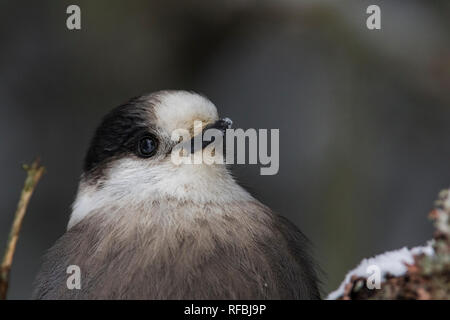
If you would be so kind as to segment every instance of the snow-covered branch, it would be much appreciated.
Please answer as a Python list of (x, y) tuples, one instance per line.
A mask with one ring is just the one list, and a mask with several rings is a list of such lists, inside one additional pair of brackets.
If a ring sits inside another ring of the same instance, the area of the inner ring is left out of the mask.
[(426, 246), (409, 249), (405, 248), (381, 254), (372, 258), (365, 259), (353, 270), (348, 273), (338, 289), (328, 295), (328, 299), (341, 299), (345, 300), (360, 299), (450, 299), (450, 190), (445, 190), (440, 193), (434, 209), (429, 215), (430, 219), (434, 221), (435, 231), (433, 238)]

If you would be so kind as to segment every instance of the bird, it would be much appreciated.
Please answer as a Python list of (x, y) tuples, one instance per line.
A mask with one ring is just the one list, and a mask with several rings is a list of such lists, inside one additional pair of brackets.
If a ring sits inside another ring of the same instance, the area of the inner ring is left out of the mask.
[[(191, 91), (165, 90), (139, 96), (115, 108), (104, 117), (95, 132), (85, 158), (77, 193), (66, 231), (44, 255), (41, 267), (35, 279), (32, 297), (36, 299), (99, 299), (103, 300), (140, 299), (158, 300), (251, 299), (320, 299), (319, 269), (312, 256), (310, 241), (294, 224), (256, 199), (237, 182), (226, 164), (174, 164), (170, 156), (176, 142), (170, 138), (173, 131), (180, 128), (191, 131), (193, 121), (198, 120), (223, 132), (231, 125), (229, 119), (219, 119), (217, 108), (207, 97)], [(80, 268), (80, 288), (69, 288), (67, 268), (74, 265)]]

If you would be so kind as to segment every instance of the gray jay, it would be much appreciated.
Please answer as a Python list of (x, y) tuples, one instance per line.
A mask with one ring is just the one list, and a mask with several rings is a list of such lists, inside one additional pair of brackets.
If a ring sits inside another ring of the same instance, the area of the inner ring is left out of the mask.
[[(108, 113), (97, 129), (87, 153), (78, 191), (66, 232), (47, 252), (35, 282), (33, 297), (37, 299), (319, 299), (317, 272), (309, 252), (309, 242), (297, 227), (255, 199), (233, 179), (226, 166), (222, 164), (176, 165), (171, 160), (170, 154), (175, 144), (170, 133), (179, 128), (190, 130), (195, 119), (223, 131), (228, 127), (229, 121), (219, 119), (216, 107), (204, 96), (184, 91), (162, 91), (135, 98)], [(68, 266), (78, 266), (80, 271), (80, 288), (67, 288)]]

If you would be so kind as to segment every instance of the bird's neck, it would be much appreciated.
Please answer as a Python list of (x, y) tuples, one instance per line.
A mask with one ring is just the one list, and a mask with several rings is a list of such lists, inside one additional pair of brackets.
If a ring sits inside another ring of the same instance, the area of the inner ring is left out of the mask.
[(146, 179), (142, 175), (134, 177), (128, 172), (126, 177), (118, 173), (113, 174), (111, 179), (94, 184), (81, 180), (78, 193), (74, 203), (71, 217), (68, 225), (68, 229), (87, 217), (96, 214), (110, 215), (111, 219), (115, 219), (114, 215), (118, 212), (130, 211), (135, 212), (150, 211), (154, 210), (155, 205), (162, 206), (167, 206), (166, 215), (172, 214), (173, 208), (190, 205), (193, 209), (208, 206), (220, 208), (233, 204), (254, 201), (253, 197), (244, 189), (236, 183), (231, 175), (224, 166), (220, 167), (201, 167), (189, 166), (169, 173), (159, 174), (153, 173), (152, 179)]

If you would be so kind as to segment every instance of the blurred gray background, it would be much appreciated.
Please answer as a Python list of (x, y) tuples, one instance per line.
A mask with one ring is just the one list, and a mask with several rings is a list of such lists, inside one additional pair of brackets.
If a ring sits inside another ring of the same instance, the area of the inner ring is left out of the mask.
[[(450, 184), (450, 1), (237, 1), (8, 1), (2, 0), (0, 14), (0, 169), (0, 251), (4, 247), (25, 175), (20, 165), (40, 155), (48, 171), (36, 190), (25, 219), (13, 266), (9, 299), (29, 298), (33, 281), (42, 255), (65, 231), (85, 152), (96, 125), (107, 111), (134, 96), (162, 89), (187, 89), (203, 93), (217, 105), (220, 113), (233, 119), (237, 128), (280, 128), (280, 172), (274, 176), (259, 176), (259, 166), (238, 166), (233, 169), (240, 181), (265, 203), (294, 222), (314, 243), (316, 256), (327, 275), (323, 292), (335, 289), (349, 269), (354, 267), (362, 258), (396, 248), (419, 245), (431, 238), (432, 228), (426, 216), (440, 190)], [(82, 12), (82, 31), (69, 31), (66, 27), (66, 7), (71, 4), (80, 5)], [(381, 6), (382, 28), (379, 32), (366, 29), (366, 8), (370, 3)]]

